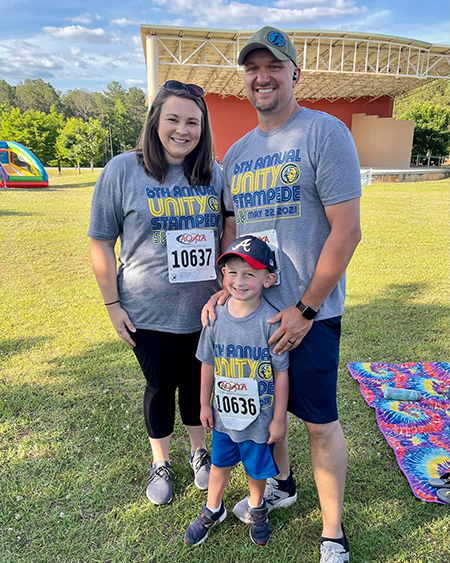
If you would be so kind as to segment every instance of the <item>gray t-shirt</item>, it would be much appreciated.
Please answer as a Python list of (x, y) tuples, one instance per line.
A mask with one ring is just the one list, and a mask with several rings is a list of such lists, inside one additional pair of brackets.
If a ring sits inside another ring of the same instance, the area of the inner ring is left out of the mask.
[[(298, 112), (279, 128), (269, 132), (263, 131), (257, 127), (233, 145), (224, 158), (224, 199), (226, 208), (235, 212), (238, 237), (248, 234), (260, 234), (275, 230), (278, 249), (278, 264), (281, 283), (264, 290), (264, 296), (272, 306), (279, 310), (297, 304), (313, 277), (322, 248), (330, 232), (330, 226), (323, 206), (329, 206), (361, 196), (360, 170), (357, 154), (350, 131), (341, 121), (329, 115), (318, 111), (300, 108)], [(320, 308), (316, 319), (320, 320), (342, 315), (345, 297), (345, 275)], [(270, 243), (275, 236), (270, 233)]]
[(271, 324), (267, 323), (268, 319), (277, 313), (263, 297), (259, 306), (250, 314), (242, 318), (237, 318), (231, 315), (228, 310), (228, 302), (223, 306), (216, 306), (216, 321), (210, 319), (209, 326), (203, 329), (199, 343), (196, 356), (201, 362), (215, 366), (215, 375), (224, 377), (237, 378), (246, 378), (251, 377), (257, 379), (260, 404), (260, 414), (246, 429), (238, 431), (226, 429), (221, 420), (215, 401), (213, 401), (214, 428), (220, 432), (228, 434), (234, 442), (242, 442), (246, 440), (251, 440), (257, 443), (266, 443), (269, 437), (268, 428), (273, 418), (274, 406), (274, 386), (273, 371), (283, 371), (289, 368), (289, 355), (287, 351), (281, 355), (273, 354), (273, 345), (269, 350), (268, 341), (271, 336), (279, 327), (279, 323)]
[(222, 230), (221, 198), (222, 190), (222, 171), (216, 163), (212, 181), (210, 186), (189, 186), (184, 174), (182, 165), (170, 165), (170, 173), (163, 185), (146, 175), (142, 166), (137, 162), (136, 153), (132, 152), (114, 157), (107, 165), (99, 177), (93, 194), (90, 225), (88, 236), (96, 239), (111, 240), (120, 237), (121, 245), (117, 278), (121, 304), (137, 328), (174, 333), (191, 333), (201, 329), (200, 311), (211, 295), (220, 288), (219, 280), (197, 281), (182, 283), (169, 283), (169, 277), (166, 238), (166, 231), (181, 231), (189, 233), (192, 229), (211, 229), (214, 234), (215, 255), (205, 257), (212, 263), (218, 257), (220, 235)]

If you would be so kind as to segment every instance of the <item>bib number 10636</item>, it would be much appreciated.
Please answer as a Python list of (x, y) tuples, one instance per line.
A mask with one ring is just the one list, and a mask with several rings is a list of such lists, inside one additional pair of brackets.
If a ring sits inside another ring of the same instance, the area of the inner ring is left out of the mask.
[(232, 413), (238, 415), (240, 414), (245, 415), (249, 414), (253, 416), (255, 415), (257, 411), (254, 398), (234, 397), (216, 395), (216, 404), (218, 412), (227, 414)]
[(260, 404), (257, 381), (252, 378), (229, 378), (221, 376), (215, 376), (215, 382), (214, 397), (215, 407), (225, 428), (235, 430), (243, 430), (253, 422), (258, 417), (260, 410)]

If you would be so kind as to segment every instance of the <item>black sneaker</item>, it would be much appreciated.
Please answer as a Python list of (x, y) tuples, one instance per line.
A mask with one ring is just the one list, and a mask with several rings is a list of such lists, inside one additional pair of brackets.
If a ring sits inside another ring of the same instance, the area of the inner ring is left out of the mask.
[[(291, 472), (288, 479), (280, 482), (272, 478), (267, 479), (267, 482), (264, 494), (264, 499), (269, 513), (276, 508), (287, 508), (297, 501), (296, 485)], [(248, 503), (249, 497), (247, 497), (236, 504), (232, 511), (243, 523), (250, 524), (250, 520), (248, 512)]]
[(248, 505), (248, 514), (250, 522), (250, 538), (254, 544), (263, 546), (267, 544), (271, 536), (271, 530), (268, 518), (268, 509), (263, 499), (263, 505), (258, 508), (253, 508)]
[(192, 524), (187, 529), (184, 536), (184, 540), (188, 545), (193, 546), (199, 545), (205, 541), (208, 535), (210, 528), (223, 521), (226, 518), (227, 514), (222, 501), (219, 511), (213, 513), (207, 508), (206, 504), (203, 506), (200, 514)]

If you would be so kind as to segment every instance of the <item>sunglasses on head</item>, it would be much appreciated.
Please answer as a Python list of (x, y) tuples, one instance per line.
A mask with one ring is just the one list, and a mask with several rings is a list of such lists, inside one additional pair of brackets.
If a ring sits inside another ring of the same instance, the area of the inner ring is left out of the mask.
[(162, 87), (170, 91), (174, 91), (174, 92), (182, 90), (187, 90), (191, 94), (196, 97), (204, 97), (204, 90), (200, 86), (193, 84), (188, 84), (175, 80), (170, 80), (163, 83)]

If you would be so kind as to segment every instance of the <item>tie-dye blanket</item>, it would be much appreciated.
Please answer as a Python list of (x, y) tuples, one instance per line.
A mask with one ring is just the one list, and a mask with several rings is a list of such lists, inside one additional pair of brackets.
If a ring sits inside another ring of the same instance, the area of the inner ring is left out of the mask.
[[(378, 425), (387, 441), (393, 449), (400, 467), (407, 479), (416, 497), (429, 502), (441, 502), (437, 497), (435, 488), (428, 485), (428, 479), (437, 478), (450, 470), (450, 400), (445, 394), (450, 388), (450, 362), (436, 363), (407, 363), (401, 364), (363, 363), (351, 363), (347, 365), (352, 377), (359, 382), (361, 391), (368, 405), (375, 408)], [(385, 386), (413, 389), (421, 392), (423, 398), (417, 402), (387, 400), (383, 398), (383, 390)]]

